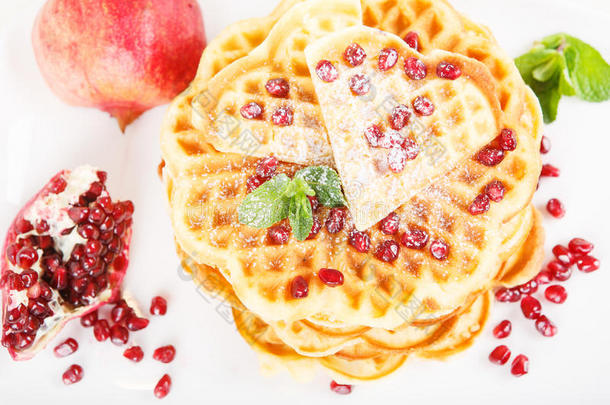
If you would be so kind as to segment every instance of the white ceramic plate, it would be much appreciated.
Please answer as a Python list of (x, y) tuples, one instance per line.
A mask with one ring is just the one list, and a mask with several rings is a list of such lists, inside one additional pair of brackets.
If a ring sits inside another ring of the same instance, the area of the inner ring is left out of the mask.
[[(570, 298), (561, 306), (543, 302), (545, 312), (560, 328), (556, 338), (542, 338), (519, 312), (518, 305), (496, 304), (489, 326), (471, 349), (445, 362), (412, 360), (395, 375), (375, 384), (357, 387), (351, 396), (343, 398), (329, 391), (329, 379), (322, 374), (309, 384), (295, 383), (286, 373), (270, 378), (260, 376), (257, 358), (231, 325), (222, 306), (197, 293), (193, 283), (181, 279), (156, 168), (160, 160), (158, 142), (160, 125), (165, 106), (146, 113), (121, 136), (115, 123), (102, 112), (65, 106), (47, 88), (38, 71), (30, 45), (30, 27), (43, 0), (0, 3), (0, 120), (3, 130), (0, 136), (0, 230), (3, 234), (19, 206), (56, 171), (89, 162), (109, 170), (112, 195), (136, 201), (135, 230), (130, 268), (125, 285), (147, 309), (152, 295), (161, 294), (169, 298), (169, 312), (165, 318), (154, 318), (146, 331), (135, 334), (135, 342), (142, 345), (147, 355), (143, 362), (134, 365), (121, 356), (123, 350), (109, 343), (99, 344), (78, 323), (68, 326), (57, 339), (76, 337), (82, 347), (75, 355), (58, 361), (48, 350), (29, 362), (13, 363), (4, 349), (0, 353), (0, 404), (60, 403), (107, 404), (117, 400), (137, 404), (153, 401), (152, 388), (163, 373), (170, 372), (174, 387), (163, 403), (220, 403), (311, 404), (336, 402), (357, 404), (400, 402), (434, 404), (482, 403), (505, 404), (525, 403), (600, 404), (609, 402), (610, 336), (610, 269), (606, 266), (593, 275), (575, 274), (567, 284)], [(562, 168), (560, 179), (544, 179), (535, 200), (541, 208), (550, 197), (560, 197), (569, 211), (563, 220), (545, 219), (548, 247), (581, 235), (597, 243), (596, 255), (607, 265), (610, 222), (608, 180), (610, 169), (610, 104), (590, 104), (567, 98), (561, 102), (559, 120), (545, 130), (553, 142), (553, 151), (543, 159)], [(475, 20), (487, 24), (510, 54), (516, 56), (528, 49), (533, 41), (551, 33), (566, 31), (592, 44), (610, 61), (610, 6), (606, 0), (577, 1), (521, 0), (503, 1), (455, 0), (455, 6)], [(275, 0), (201, 0), (210, 39), (224, 26), (236, 20), (266, 14), (275, 4)], [(491, 326), (505, 317), (514, 321), (513, 334), (505, 341), (515, 353), (526, 353), (530, 358), (530, 374), (518, 379), (510, 375), (508, 366), (496, 367), (487, 361), (488, 352), (500, 342), (491, 337)], [(155, 347), (171, 343), (177, 347), (176, 361), (166, 366), (150, 359)], [(85, 368), (85, 379), (72, 387), (62, 386), (61, 373), (74, 362)]]

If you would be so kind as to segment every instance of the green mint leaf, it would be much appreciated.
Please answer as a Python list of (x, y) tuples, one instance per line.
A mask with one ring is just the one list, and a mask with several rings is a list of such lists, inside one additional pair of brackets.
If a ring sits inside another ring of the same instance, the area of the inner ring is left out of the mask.
[(299, 194), (303, 194), (311, 196), (315, 195), (315, 191), (308, 185), (306, 181), (301, 178), (295, 177), (290, 183), (285, 193), (286, 196), (291, 198)]
[(565, 45), (563, 51), (571, 80), (576, 90), (577, 95), (584, 100), (591, 102), (602, 102), (610, 99), (610, 66), (606, 62), (598, 51), (586, 43), (572, 36), (565, 35)]
[(289, 208), (290, 200), (285, 194), (291, 181), (285, 174), (279, 174), (261, 185), (244, 199), (238, 209), (239, 222), (260, 229), (269, 227), (287, 217)]
[(326, 166), (312, 166), (298, 171), (295, 175), (295, 179), (303, 179), (313, 190), (320, 204), (330, 207), (338, 207), (345, 206), (346, 202), (341, 187), (341, 183), (337, 172), (331, 168)]
[(288, 216), (293, 233), (297, 240), (302, 241), (306, 239), (311, 232), (313, 224), (313, 216), (311, 204), (305, 193), (300, 192), (291, 198), (289, 207)]

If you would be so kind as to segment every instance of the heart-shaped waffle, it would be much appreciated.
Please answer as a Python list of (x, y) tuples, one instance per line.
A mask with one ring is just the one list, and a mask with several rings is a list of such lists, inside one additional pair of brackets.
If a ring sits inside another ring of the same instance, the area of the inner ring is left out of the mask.
[(260, 157), (274, 155), (283, 161), (303, 164), (332, 163), (330, 148), (305, 60), (303, 50), (306, 45), (328, 33), (361, 23), (361, 9), (359, 0), (339, 0), (335, 1), (313, 0), (298, 4), (285, 13), (271, 30), (266, 40), (246, 56), (229, 65), (212, 78), (194, 101), (194, 122), (197, 128), (208, 133), (210, 142), (220, 151)]
[(409, 47), (400, 37), (374, 29), (361, 26), (348, 28), (320, 39), (307, 47), (305, 52), (330, 141), (349, 207), (357, 229), (364, 230), (377, 223), (423, 188), (429, 185), (497, 136), (500, 131), (501, 114), (492, 75), (483, 64), (460, 55), (437, 51), (425, 56)]

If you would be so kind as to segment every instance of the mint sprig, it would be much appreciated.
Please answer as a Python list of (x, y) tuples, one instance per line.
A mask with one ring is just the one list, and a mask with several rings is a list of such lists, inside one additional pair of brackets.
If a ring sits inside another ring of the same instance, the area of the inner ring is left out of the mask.
[(543, 113), (545, 123), (550, 123), (556, 120), (559, 102), (562, 96), (577, 96), (586, 101), (599, 102), (610, 99), (610, 66), (605, 61), (599, 52), (591, 46), (580, 40), (564, 33), (547, 36), (539, 42), (527, 53), (514, 60), (524, 80), (532, 89), (538, 97)]
[(320, 204), (330, 207), (344, 206), (346, 202), (341, 189), (341, 183), (337, 173), (332, 168), (325, 166), (313, 166), (298, 171), (291, 180), (286, 174), (280, 174), (264, 183), (246, 197), (238, 208), (238, 214), (240, 223), (260, 229), (267, 228), (284, 219), (288, 218), (294, 234), (297, 239), (301, 241), (305, 240), (310, 233), (313, 225), (313, 214), (310, 201), (306, 196), (316, 196)]

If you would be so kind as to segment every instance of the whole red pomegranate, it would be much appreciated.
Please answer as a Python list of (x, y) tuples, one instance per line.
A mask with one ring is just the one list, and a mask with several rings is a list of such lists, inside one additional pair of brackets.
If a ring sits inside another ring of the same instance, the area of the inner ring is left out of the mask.
[(90, 313), (105, 303), (116, 299), (127, 268), (134, 205), (129, 201), (113, 201), (105, 188), (106, 173), (89, 166), (83, 166), (71, 171), (62, 171), (52, 178), (25, 206), (18, 214), (8, 230), (0, 260), (0, 286), (2, 294), (2, 327), (0, 342), (15, 360), (26, 360), (32, 357), (50, 341), (70, 319)]
[(49, 0), (40, 11), (35, 22), (32, 38), (35, 55), (42, 74), (51, 89), (66, 103), (78, 106), (94, 107), (109, 113), (116, 118), (122, 130), (146, 110), (168, 102), (186, 88), (195, 75), (199, 60), (206, 43), (201, 10), (196, 0)]

